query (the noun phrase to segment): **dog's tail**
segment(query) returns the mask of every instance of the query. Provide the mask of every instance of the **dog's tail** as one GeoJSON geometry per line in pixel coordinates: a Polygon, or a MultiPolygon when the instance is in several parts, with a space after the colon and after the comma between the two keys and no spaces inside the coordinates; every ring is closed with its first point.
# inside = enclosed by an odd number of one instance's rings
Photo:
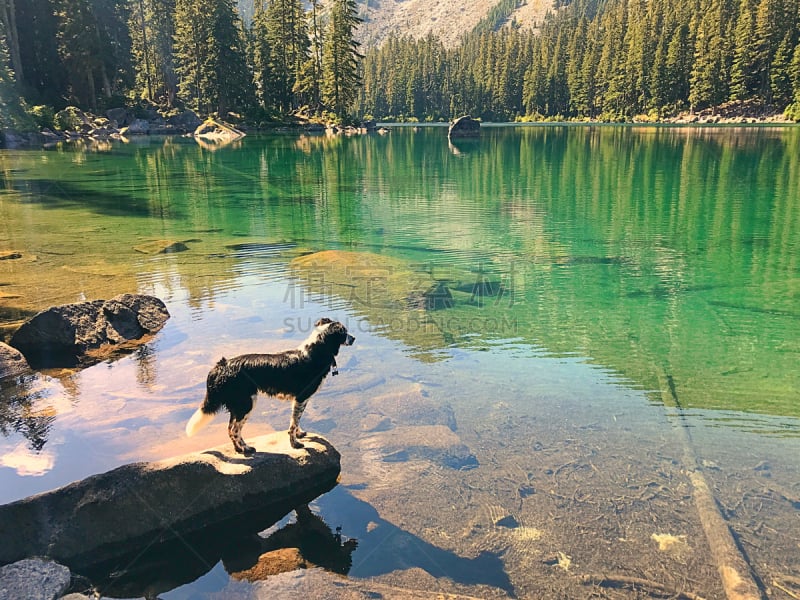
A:
{"type": "Polygon", "coordinates": [[[186,431],[186,435],[190,437],[197,433],[201,429],[205,426],[213,419],[214,415],[213,413],[206,413],[203,409],[203,405],[197,409],[188,422],[185,429],[186,431]]]}

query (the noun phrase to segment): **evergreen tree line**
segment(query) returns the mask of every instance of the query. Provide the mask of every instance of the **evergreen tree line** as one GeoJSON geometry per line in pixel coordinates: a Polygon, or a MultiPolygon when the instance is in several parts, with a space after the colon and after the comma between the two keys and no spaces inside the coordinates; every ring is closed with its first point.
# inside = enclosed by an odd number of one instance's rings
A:
{"type": "MultiPolygon", "coordinates": [[[[662,118],[686,110],[700,110],[733,101],[743,101],[753,106],[773,106],[800,121],[800,0],[577,0],[550,13],[535,32],[511,26],[487,31],[485,25],[464,36],[457,48],[448,49],[434,35],[418,40],[394,35],[381,47],[365,53],[363,85],[358,101],[359,112],[381,119],[448,120],[466,114],[494,121],[546,118],[625,120],[641,115],[662,118]]],[[[512,4],[504,0],[497,8],[507,10],[512,4]]]]}
{"type": "Polygon", "coordinates": [[[362,57],[353,36],[360,21],[355,0],[294,0],[253,0],[254,22],[245,27],[234,0],[0,0],[0,104],[9,93],[9,85],[31,105],[48,105],[58,110],[69,104],[94,111],[145,100],[167,108],[189,107],[202,115],[238,113],[266,117],[281,116],[306,106],[309,112],[345,118],[351,110],[360,84],[359,62],[362,57]]]}

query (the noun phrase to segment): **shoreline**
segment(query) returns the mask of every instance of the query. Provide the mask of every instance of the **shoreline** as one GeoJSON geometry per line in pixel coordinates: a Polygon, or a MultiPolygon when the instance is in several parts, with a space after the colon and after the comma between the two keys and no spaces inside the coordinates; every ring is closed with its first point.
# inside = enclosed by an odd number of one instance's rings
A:
{"type": "MultiPolygon", "coordinates": [[[[103,142],[120,141],[157,136],[171,136],[204,137],[199,132],[203,126],[212,123],[220,130],[235,130],[243,135],[250,133],[287,133],[345,135],[361,134],[392,127],[449,126],[449,121],[434,121],[365,120],[358,126],[344,126],[334,123],[325,123],[297,118],[267,123],[249,123],[243,120],[232,123],[219,119],[202,119],[189,109],[166,118],[153,108],[145,115],[137,117],[133,108],[125,107],[110,109],[103,115],[97,115],[70,106],[56,116],[66,113],[71,124],[67,130],[44,127],[28,131],[0,130],[0,149],[48,148],[58,144],[85,141],[103,142]]],[[[686,110],[670,117],[657,117],[644,114],[625,119],[532,117],[511,121],[483,121],[476,119],[482,126],[545,125],[642,125],[665,126],[769,125],[778,126],[799,124],[777,108],[746,101],[733,101],[694,112],[686,110]]],[[[229,139],[210,139],[206,134],[204,142],[214,144],[228,143],[229,139]]]]}

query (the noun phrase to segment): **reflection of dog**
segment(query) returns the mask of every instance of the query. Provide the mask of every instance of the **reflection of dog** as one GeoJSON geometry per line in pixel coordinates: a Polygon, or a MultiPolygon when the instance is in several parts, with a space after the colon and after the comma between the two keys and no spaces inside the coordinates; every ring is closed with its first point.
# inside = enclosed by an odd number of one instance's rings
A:
{"type": "Polygon", "coordinates": [[[330,371],[337,375],[336,358],[341,345],[351,345],[355,340],[341,323],[322,318],[315,323],[315,328],[307,340],[296,349],[272,354],[244,354],[228,360],[221,358],[207,376],[207,392],[203,402],[186,425],[186,432],[190,437],[202,427],[224,406],[230,413],[228,432],[237,453],[248,455],[256,450],[246,444],[241,435],[242,429],[255,404],[258,392],[293,402],[289,433],[290,444],[296,449],[304,446],[296,439],[306,435],[299,427],[299,422],[310,396],[314,394],[330,371]]]}

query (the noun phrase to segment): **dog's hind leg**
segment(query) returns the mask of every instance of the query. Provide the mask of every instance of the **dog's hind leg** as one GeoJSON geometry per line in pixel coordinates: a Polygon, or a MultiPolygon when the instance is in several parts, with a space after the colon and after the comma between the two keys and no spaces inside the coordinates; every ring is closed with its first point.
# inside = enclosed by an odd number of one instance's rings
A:
{"type": "Polygon", "coordinates": [[[290,444],[295,448],[302,448],[305,446],[296,439],[306,435],[304,431],[300,429],[299,422],[308,401],[302,401],[294,400],[292,406],[292,415],[288,432],[290,440],[290,444]]]}
{"type": "Polygon", "coordinates": [[[242,430],[255,404],[256,395],[249,397],[249,403],[243,405],[238,408],[246,409],[242,411],[236,410],[231,410],[228,431],[231,440],[237,453],[248,455],[255,453],[255,448],[246,444],[242,437],[242,430]]]}
{"type": "Polygon", "coordinates": [[[255,453],[255,448],[246,444],[242,437],[241,432],[247,418],[246,416],[238,420],[232,413],[231,415],[228,427],[229,436],[233,444],[235,451],[240,454],[249,455],[255,453]]]}

